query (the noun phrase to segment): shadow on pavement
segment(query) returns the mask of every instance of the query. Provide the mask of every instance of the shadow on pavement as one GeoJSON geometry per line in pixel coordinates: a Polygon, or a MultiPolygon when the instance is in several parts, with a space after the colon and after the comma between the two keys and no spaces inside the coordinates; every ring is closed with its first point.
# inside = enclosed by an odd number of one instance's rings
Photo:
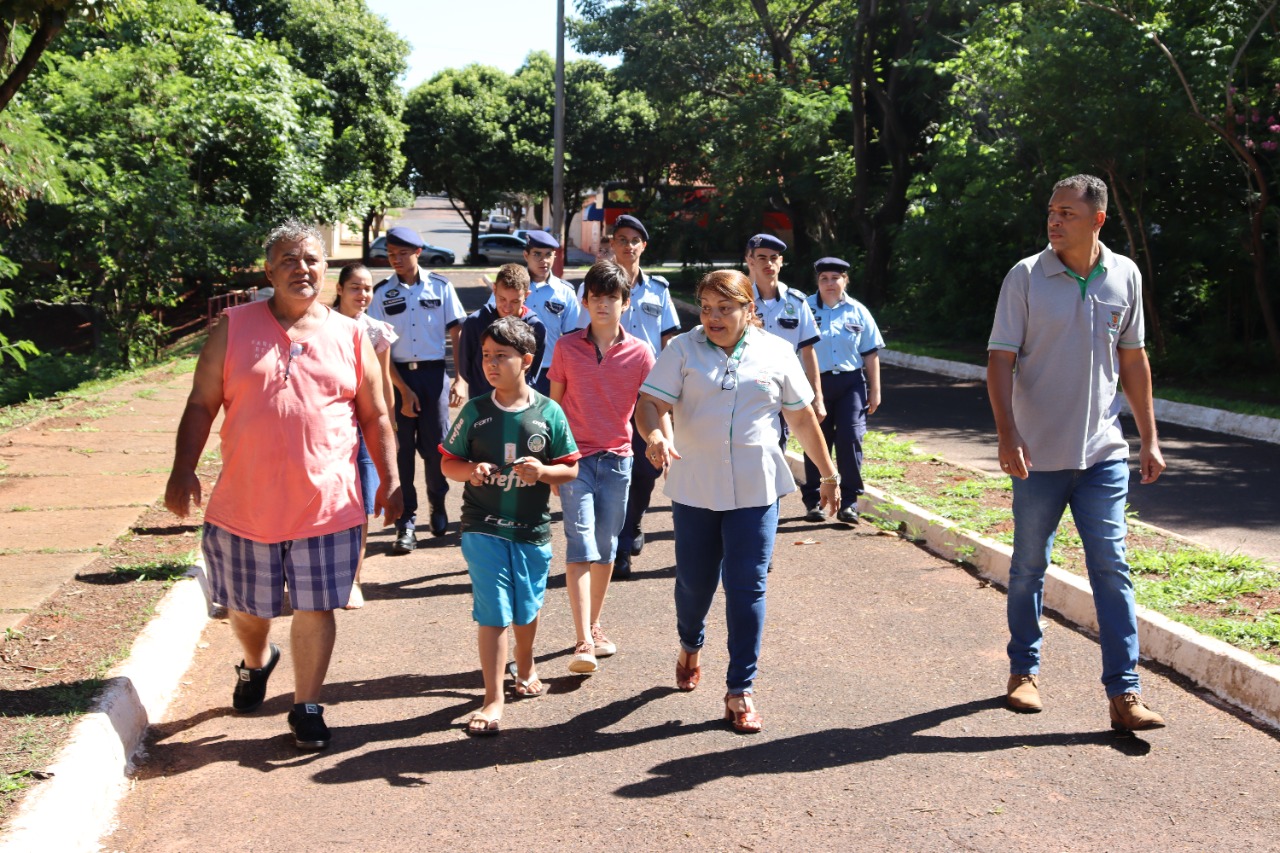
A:
{"type": "Polygon", "coordinates": [[[1150,752],[1150,744],[1138,737],[1104,732],[1073,732],[966,737],[919,735],[920,731],[981,711],[1003,709],[1004,697],[995,697],[938,709],[891,722],[854,729],[831,729],[788,738],[755,742],[717,753],[689,756],[659,764],[649,771],[654,777],[616,789],[615,795],[640,799],[682,793],[722,778],[775,773],[803,773],[886,759],[903,754],[992,752],[1022,747],[1085,745],[1107,746],[1129,756],[1143,756],[1150,752]]]}

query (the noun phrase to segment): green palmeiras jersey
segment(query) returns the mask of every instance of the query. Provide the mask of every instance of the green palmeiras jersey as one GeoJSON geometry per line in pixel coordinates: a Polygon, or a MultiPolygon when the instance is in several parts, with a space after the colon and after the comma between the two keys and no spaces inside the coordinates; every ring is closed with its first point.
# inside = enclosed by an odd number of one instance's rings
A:
{"type": "Polygon", "coordinates": [[[580,455],[561,407],[548,397],[531,390],[533,403],[520,412],[509,412],[499,408],[488,393],[465,403],[440,447],[447,455],[473,462],[487,462],[500,467],[481,487],[468,482],[464,489],[461,531],[489,534],[514,541],[540,545],[550,541],[549,485],[541,482],[526,486],[515,473],[511,464],[522,457],[532,457],[544,464],[568,463],[577,460],[580,455]]]}

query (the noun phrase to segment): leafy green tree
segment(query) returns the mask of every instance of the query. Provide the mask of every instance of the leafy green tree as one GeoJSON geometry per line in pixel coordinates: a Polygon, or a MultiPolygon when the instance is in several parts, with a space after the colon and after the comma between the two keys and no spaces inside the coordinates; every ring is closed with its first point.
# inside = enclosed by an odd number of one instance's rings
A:
{"type": "Polygon", "coordinates": [[[6,108],[37,66],[40,58],[70,21],[80,19],[92,21],[100,19],[116,7],[118,0],[0,0],[0,101],[0,112],[6,108]]]}
{"type": "Polygon", "coordinates": [[[470,251],[474,254],[478,248],[479,227],[485,209],[498,204],[506,194],[524,189],[543,161],[545,151],[538,140],[525,139],[512,119],[511,76],[495,68],[473,64],[460,69],[446,69],[409,92],[404,116],[409,130],[403,147],[412,172],[414,186],[420,192],[445,192],[471,232],[470,251]]]}
{"type": "Polygon", "coordinates": [[[323,88],[294,70],[269,41],[240,39],[225,19],[189,0],[157,0],[129,9],[108,32],[86,34],[75,53],[51,54],[52,68],[31,83],[48,132],[67,141],[62,163],[67,190],[64,196],[30,202],[40,213],[10,235],[8,246],[29,261],[52,262],[55,274],[31,278],[25,296],[83,306],[93,320],[102,352],[112,361],[131,363],[153,356],[165,330],[160,317],[215,271],[252,264],[260,252],[254,245],[264,225],[289,215],[329,222],[342,210],[340,200],[324,176],[324,160],[332,138],[328,116],[313,109],[322,100],[323,88]]]}
{"type": "Polygon", "coordinates": [[[1248,249],[1252,262],[1252,281],[1257,306],[1275,362],[1280,365],[1280,328],[1273,305],[1276,275],[1271,271],[1266,251],[1270,208],[1279,189],[1273,156],[1280,132],[1275,110],[1280,87],[1280,27],[1275,19],[1280,0],[1249,4],[1226,0],[1192,6],[1179,0],[1154,0],[1124,5],[1086,0],[1082,6],[1119,18],[1131,26],[1133,35],[1145,37],[1170,65],[1181,84],[1187,110],[1226,146],[1244,174],[1243,196],[1248,213],[1248,249]],[[1178,41],[1165,38],[1166,32],[1178,41]]]}
{"type": "MultiPolygon", "coordinates": [[[[657,130],[657,116],[644,93],[621,88],[613,75],[597,61],[586,59],[565,64],[565,209],[569,214],[579,209],[586,193],[592,188],[629,176],[636,153],[643,151],[657,130]]],[[[550,196],[553,174],[554,61],[546,52],[531,53],[511,81],[512,120],[522,143],[531,143],[527,160],[528,172],[523,175],[518,189],[534,196],[550,196]]]]}
{"type": "Polygon", "coordinates": [[[266,0],[262,2],[239,2],[235,0],[210,0],[211,7],[231,15],[240,34],[249,39],[259,36],[276,43],[295,69],[323,84],[327,92],[326,103],[334,136],[325,163],[325,173],[342,210],[358,212],[362,217],[364,250],[367,255],[371,226],[380,219],[394,193],[400,186],[406,163],[402,151],[405,127],[401,120],[405,98],[398,81],[407,67],[408,43],[389,28],[385,20],[371,12],[363,0],[266,0]]]}
{"type": "Polygon", "coordinates": [[[580,50],[624,55],[617,73],[623,85],[647,92],[664,117],[684,122],[703,140],[686,172],[710,179],[719,189],[727,212],[752,228],[768,208],[788,213],[793,225],[797,260],[840,246],[862,246],[862,281],[869,301],[878,302],[888,288],[894,236],[907,210],[907,192],[926,146],[922,130],[935,119],[947,81],[936,65],[955,49],[948,36],[977,4],[958,0],[906,0],[859,3],[856,15],[836,0],[726,0],[693,6],[674,0],[630,0],[620,3],[589,0],[579,6],[583,19],[574,30],[580,50]]]}

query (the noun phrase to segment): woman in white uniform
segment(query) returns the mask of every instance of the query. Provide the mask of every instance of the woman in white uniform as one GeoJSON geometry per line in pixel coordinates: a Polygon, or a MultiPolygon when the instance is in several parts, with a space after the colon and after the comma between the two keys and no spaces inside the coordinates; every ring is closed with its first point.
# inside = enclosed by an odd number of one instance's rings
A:
{"type": "Polygon", "coordinates": [[[763,724],[752,697],[763,630],[767,573],[777,531],[777,498],[796,489],[778,440],[780,410],[804,449],[822,470],[821,504],[833,513],[840,507],[839,478],[828,455],[811,405],[813,391],[791,344],[758,328],[750,280],[737,271],[720,270],[703,277],[696,290],[703,324],[669,342],[643,385],[636,421],[647,442],[647,457],[656,467],[669,467],[664,491],[672,500],[677,565],[675,594],[680,651],[677,663],[677,688],[693,691],[702,676],[698,657],[705,641],[706,618],[717,586],[723,579],[729,652],[725,717],[738,732],[759,732],[763,724]],[[662,415],[673,411],[682,436],[679,449],[659,426],[662,415]]]}

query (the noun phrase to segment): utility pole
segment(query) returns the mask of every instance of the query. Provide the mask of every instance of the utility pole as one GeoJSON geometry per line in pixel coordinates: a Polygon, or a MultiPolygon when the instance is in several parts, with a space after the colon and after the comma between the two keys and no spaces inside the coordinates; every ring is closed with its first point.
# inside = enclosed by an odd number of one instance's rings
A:
{"type": "Polygon", "coordinates": [[[555,99],[553,129],[554,138],[552,220],[553,234],[563,247],[557,252],[553,272],[557,276],[562,275],[567,244],[565,228],[564,193],[564,156],[565,134],[564,124],[565,112],[565,74],[564,70],[565,12],[564,0],[557,0],[557,22],[555,84],[555,99]]]}

